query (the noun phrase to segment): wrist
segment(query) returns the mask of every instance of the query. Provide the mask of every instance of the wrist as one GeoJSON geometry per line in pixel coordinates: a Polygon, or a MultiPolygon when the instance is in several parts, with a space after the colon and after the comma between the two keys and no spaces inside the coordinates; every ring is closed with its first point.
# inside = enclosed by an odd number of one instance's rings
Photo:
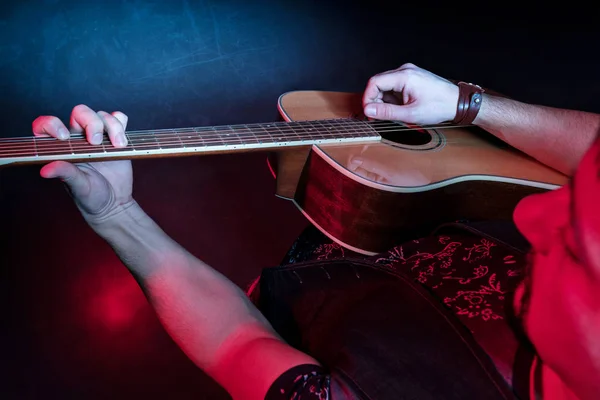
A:
{"type": "Polygon", "coordinates": [[[116,206],[107,211],[100,214],[92,214],[82,211],[83,217],[93,230],[97,232],[101,237],[108,232],[119,229],[125,226],[129,226],[132,224],[138,224],[145,219],[149,219],[148,216],[134,199],[131,199],[130,201],[116,206]]]}
{"type": "Polygon", "coordinates": [[[460,92],[457,82],[451,80],[451,87],[449,99],[445,105],[445,109],[447,109],[447,118],[444,118],[444,121],[448,122],[452,122],[456,118],[457,110],[457,106],[459,99],[460,92]]]}

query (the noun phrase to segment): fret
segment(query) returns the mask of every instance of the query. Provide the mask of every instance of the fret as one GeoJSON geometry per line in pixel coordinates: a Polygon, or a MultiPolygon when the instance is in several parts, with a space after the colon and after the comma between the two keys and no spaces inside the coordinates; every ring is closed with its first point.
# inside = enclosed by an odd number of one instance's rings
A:
{"type": "Polygon", "coordinates": [[[269,129],[268,131],[266,128],[263,124],[256,124],[258,125],[254,125],[259,129],[259,136],[260,136],[263,143],[279,143],[285,141],[285,136],[284,138],[281,134],[277,135],[273,135],[273,132],[269,129]]]}
{"type": "Polygon", "coordinates": [[[224,144],[221,137],[215,132],[213,132],[212,126],[207,128],[199,128],[198,136],[202,141],[203,146],[207,147],[214,146],[220,146],[224,144]]]}
{"type": "Polygon", "coordinates": [[[203,138],[197,130],[201,128],[193,128],[193,129],[182,131],[180,131],[178,135],[181,142],[184,148],[205,147],[207,146],[203,138]]]}
{"type": "Polygon", "coordinates": [[[184,147],[182,142],[177,133],[173,133],[171,129],[170,133],[163,131],[160,133],[153,135],[160,149],[178,149],[184,147]]]}
{"type": "Polygon", "coordinates": [[[262,139],[261,139],[256,135],[255,131],[246,125],[242,125],[244,130],[246,131],[245,134],[245,139],[248,144],[260,144],[262,143],[262,139]]]}
{"type": "Polygon", "coordinates": [[[283,125],[283,129],[286,131],[292,132],[298,139],[302,141],[313,140],[317,140],[322,139],[317,136],[314,136],[315,132],[310,132],[303,126],[300,130],[296,127],[292,126],[288,126],[286,122],[286,125],[283,125]]]}
{"type": "Polygon", "coordinates": [[[368,125],[363,123],[359,121],[335,120],[323,121],[323,122],[332,125],[333,129],[337,130],[345,136],[348,137],[356,137],[373,136],[373,132],[368,125]]]}
{"type": "Polygon", "coordinates": [[[269,131],[265,129],[265,127],[260,124],[250,124],[249,127],[255,139],[262,145],[267,145],[276,142],[272,136],[269,131]]]}
{"type": "Polygon", "coordinates": [[[319,124],[336,138],[343,138],[356,137],[361,136],[356,134],[356,130],[355,127],[339,120],[328,120],[326,121],[318,121],[319,124]]]}
{"type": "Polygon", "coordinates": [[[362,137],[379,137],[379,135],[373,125],[373,124],[368,121],[357,121],[352,125],[356,125],[352,127],[354,131],[355,131],[357,136],[362,137]]]}
{"type": "Polygon", "coordinates": [[[287,136],[287,141],[301,142],[306,139],[301,137],[294,129],[290,129],[288,128],[286,129],[290,132],[285,132],[280,128],[279,124],[273,124],[272,126],[283,136],[287,136]]]}
{"type": "Polygon", "coordinates": [[[9,157],[14,156],[29,157],[33,157],[37,155],[36,142],[37,138],[28,138],[28,140],[19,140],[19,138],[14,138],[17,140],[6,143],[0,144],[0,157],[9,157]]]}
{"type": "Polygon", "coordinates": [[[219,139],[221,143],[215,143],[216,146],[223,145],[225,146],[232,145],[235,143],[230,139],[232,139],[231,134],[232,129],[228,126],[214,126],[210,129],[213,131],[215,136],[219,139]]]}
{"type": "Polygon", "coordinates": [[[328,139],[340,139],[340,135],[330,127],[327,127],[324,125],[319,121],[310,121],[309,123],[311,127],[322,133],[322,135],[326,137],[328,139]]]}
{"type": "Polygon", "coordinates": [[[194,147],[208,147],[210,143],[207,138],[206,132],[206,128],[194,128],[194,135],[190,135],[189,140],[184,140],[189,146],[194,147]]]}
{"type": "Polygon", "coordinates": [[[304,122],[290,123],[290,128],[296,132],[300,131],[300,136],[306,138],[306,140],[325,140],[330,138],[325,135],[311,125],[310,126],[310,121],[302,121],[304,122]]]}
{"type": "Polygon", "coordinates": [[[327,125],[320,121],[313,121],[312,124],[315,128],[320,130],[323,132],[330,138],[339,139],[337,138],[343,137],[337,131],[332,124],[327,124],[327,125]]]}
{"type": "MultiPolygon", "coordinates": [[[[160,146],[153,132],[149,133],[145,133],[131,134],[128,136],[129,142],[128,147],[131,146],[132,151],[138,151],[159,150],[160,146]]],[[[121,150],[122,149],[116,149],[121,150]]]]}
{"type": "Polygon", "coordinates": [[[157,149],[162,149],[162,147],[161,143],[158,139],[155,133],[154,132],[150,132],[149,135],[150,135],[149,140],[151,141],[153,140],[155,145],[159,148],[157,149]]]}
{"type": "Polygon", "coordinates": [[[69,148],[72,155],[74,154],[74,151],[72,146],[72,142],[71,140],[67,140],[67,141],[69,144],[69,148]]]}
{"type": "Polygon", "coordinates": [[[106,152],[106,145],[104,144],[107,144],[109,148],[113,148],[113,147],[108,137],[106,135],[104,136],[102,142],[98,145],[103,147],[102,148],[102,149],[105,154],[106,152]]]}
{"type": "MultiPolygon", "coordinates": [[[[20,141],[17,148],[13,152],[13,153],[16,151],[22,154],[29,156],[33,155],[33,156],[37,155],[37,149],[36,145],[37,141],[36,137],[26,141],[20,141]]],[[[8,151],[11,152],[10,147],[6,150],[3,145],[2,149],[2,153],[4,153],[8,151]]]]}
{"type": "Polygon", "coordinates": [[[321,124],[318,124],[318,121],[309,121],[306,123],[310,126],[309,130],[313,132],[319,132],[321,136],[325,138],[326,139],[339,139],[344,137],[340,135],[340,134],[334,131],[328,129],[321,124]]]}
{"type": "Polygon", "coordinates": [[[186,147],[183,141],[182,142],[181,134],[175,130],[173,129],[171,129],[171,134],[176,136],[178,140],[178,142],[181,148],[186,148],[186,147]]]}
{"type": "Polygon", "coordinates": [[[179,142],[176,137],[174,139],[170,134],[166,133],[160,133],[152,132],[151,134],[154,141],[159,150],[177,148],[179,148],[179,142]],[[172,145],[175,144],[175,146],[172,145]]]}
{"type": "Polygon", "coordinates": [[[240,132],[242,128],[232,126],[228,126],[231,133],[227,135],[232,135],[231,138],[236,140],[235,141],[234,143],[232,143],[234,147],[240,146],[247,144],[243,139],[240,132]]]}
{"type": "Polygon", "coordinates": [[[36,155],[41,156],[46,156],[67,155],[71,153],[70,149],[69,140],[64,141],[53,138],[40,138],[36,140],[36,155]]]}
{"type": "Polygon", "coordinates": [[[287,132],[291,132],[295,135],[300,139],[306,140],[310,140],[311,139],[311,135],[303,126],[304,122],[286,122],[284,126],[284,128],[287,132]]]}
{"type": "Polygon", "coordinates": [[[325,120],[318,122],[331,132],[336,132],[334,133],[342,138],[348,138],[371,137],[374,135],[372,130],[365,131],[364,127],[369,125],[363,125],[362,123],[358,123],[352,120],[339,120],[325,120]]]}
{"type": "Polygon", "coordinates": [[[127,147],[123,148],[115,148],[110,139],[106,134],[103,138],[103,140],[100,145],[97,145],[102,147],[102,152],[105,153],[115,153],[127,151],[128,152],[134,150],[129,146],[129,142],[127,147]]]}
{"type": "Polygon", "coordinates": [[[193,130],[184,130],[186,131],[176,130],[178,131],[174,131],[177,135],[179,141],[182,147],[185,148],[196,147],[197,145],[197,139],[196,142],[192,142],[193,138],[197,137],[197,133],[193,130]]]}
{"type": "Polygon", "coordinates": [[[127,148],[131,150],[132,151],[134,151],[132,144],[131,138],[131,134],[127,132],[125,132],[125,134],[127,141],[127,148]]]}
{"type": "Polygon", "coordinates": [[[357,136],[362,137],[380,137],[380,136],[373,124],[367,121],[357,121],[356,120],[354,129],[355,131],[357,136]]]}
{"type": "Polygon", "coordinates": [[[215,133],[212,132],[212,128],[195,128],[196,136],[192,139],[192,143],[199,141],[201,146],[204,147],[223,145],[222,139],[215,133]]]}
{"type": "Polygon", "coordinates": [[[72,154],[79,155],[104,153],[104,148],[97,145],[93,145],[88,142],[84,137],[73,136],[69,139],[70,143],[70,147],[72,151],[72,154]]]}

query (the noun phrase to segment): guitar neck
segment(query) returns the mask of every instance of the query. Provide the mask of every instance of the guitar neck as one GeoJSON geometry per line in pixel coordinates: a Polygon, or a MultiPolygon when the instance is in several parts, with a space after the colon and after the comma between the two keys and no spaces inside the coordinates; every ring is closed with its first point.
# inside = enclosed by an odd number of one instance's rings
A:
{"type": "Polygon", "coordinates": [[[122,148],[114,148],[106,136],[100,145],[91,145],[82,134],[73,134],[69,140],[59,140],[48,137],[24,137],[0,139],[0,165],[42,163],[57,160],[62,160],[74,162],[190,155],[209,153],[228,153],[255,150],[270,150],[283,147],[304,146],[316,144],[370,142],[379,141],[381,137],[371,122],[351,119],[332,119],[314,121],[284,122],[218,126],[177,129],[134,131],[127,131],[128,145],[122,148]]]}

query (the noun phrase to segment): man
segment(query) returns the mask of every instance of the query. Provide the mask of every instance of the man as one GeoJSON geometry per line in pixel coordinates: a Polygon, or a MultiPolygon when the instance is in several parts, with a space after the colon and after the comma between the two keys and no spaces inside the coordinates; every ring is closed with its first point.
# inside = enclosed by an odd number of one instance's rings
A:
{"type": "MultiPolygon", "coordinates": [[[[458,85],[408,63],[398,69],[373,76],[366,88],[363,101],[365,114],[371,118],[425,124],[460,120],[474,123],[536,159],[574,178],[566,188],[525,198],[515,210],[514,221],[531,246],[531,263],[525,278],[517,278],[525,263],[516,240],[495,237],[482,230],[458,225],[399,246],[375,258],[332,257],[332,246],[318,245],[324,257],[290,252],[290,265],[265,270],[251,300],[238,286],[175,243],[139,206],[132,197],[132,169],[129,160],[76,165],[58,161],[42,167],[41,176],[64,180],[85,220],[111,246],[138,281],[166,329],[183,351],[236,399],[419,398],[500,398],[541,396],[545,399],[588,399],[600,397],[600,229],[599,200],[600,141],[596,140],[600,123],[600,115],[527,104],[486,93],[471,85],[458,85]],[[526,337],[509,326],[511,304],[500,304],[507,298],[514,304],[526,337]],[[463,290],[461,285],[476,281],[485,276],[489,285],[477,290],[463,290]],[[499,322],[491,332],[470,322],[476,319],[499,322]],[[508,287],[518,284],[513,301],[508,287]],[[470,92],[471,108],[463,101],[470,92]],[[506,374],[507,363],[515,366],[506,374]]],[[[127,117],[122,113],[95,112],[83,105],[73,108],[70,131],[84,132],[91,143],[99,143],[105,133],[116,147],[126,146],[127,117]]],[[[70,132],[57,117],[41,116],[33,122],[34,134],[66,139],[70,132]]]]}

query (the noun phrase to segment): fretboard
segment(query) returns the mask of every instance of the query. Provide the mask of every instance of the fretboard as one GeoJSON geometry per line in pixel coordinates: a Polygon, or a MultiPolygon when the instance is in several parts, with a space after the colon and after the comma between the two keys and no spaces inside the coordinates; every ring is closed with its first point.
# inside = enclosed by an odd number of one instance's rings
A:
{"type": "Polygon", "coordinates": [[[109,159],[129,159],[145,157],[156,157],[174,155],[188,155],[219,152],[237,152],[258,149],[268,150],[273,148],[325,144],[367,142],[379,141],[381,138],[371,122],[349,119],[333,119],[327,120],[292,122],[282,122],[159,130],[127,131],[128,146],[120,148],[113,147],[107,135],[100,145],[91,145],[82,134],[73,134],[69,140],[59,140],[48,137],[24,137],[0,139],[0,164],[42,163],[55,160],[78,161],[91,161],[109,159]]]}

